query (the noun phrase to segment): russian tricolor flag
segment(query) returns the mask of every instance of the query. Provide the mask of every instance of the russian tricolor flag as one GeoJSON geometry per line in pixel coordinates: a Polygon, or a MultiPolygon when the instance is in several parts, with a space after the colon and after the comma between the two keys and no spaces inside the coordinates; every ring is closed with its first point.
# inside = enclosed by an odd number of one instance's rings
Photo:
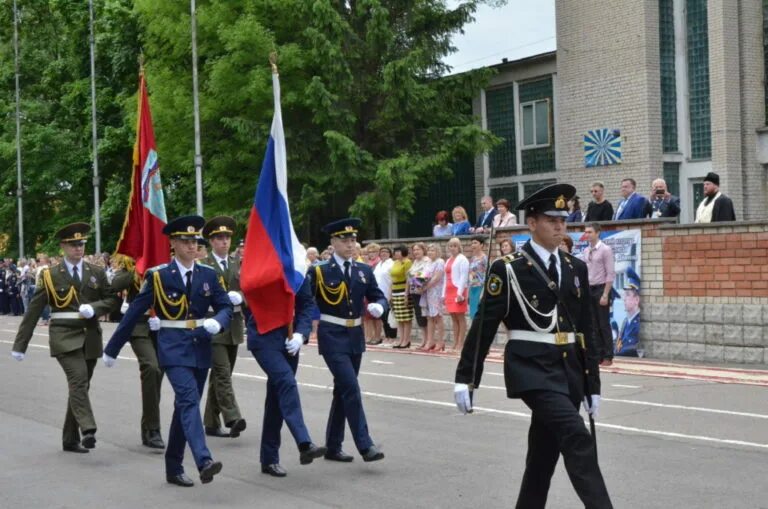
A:
{"type": "Polygon", "coordinates": [[[287,170],[285,141],[281,113],[279,76],[273,71],[274,113],[270,136],[250,215],[240,276],[241,287],[260,334],[291,323],[294,315],[294,298],[302,284],[306,273],[306,251],[295,234],[291,219],[287,191],[287,170]]]}

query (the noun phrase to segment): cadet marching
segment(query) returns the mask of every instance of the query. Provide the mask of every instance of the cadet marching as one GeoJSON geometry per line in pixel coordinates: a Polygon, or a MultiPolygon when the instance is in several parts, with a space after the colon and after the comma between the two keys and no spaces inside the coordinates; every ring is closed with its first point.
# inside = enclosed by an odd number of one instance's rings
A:
{"type": "MultiPolygon", "coordinates": [[[[201,482],[210,483],[224,468],[209,448],[205,437],[237,437],[247,428],[230,381],[240,343],[244,343],[268,377],[261,436],[261,472],[278,478],[288,474],[280,463],[280,433],[284,421],[293,437],[303,466],[318,458],[351,463],[355,457],[342,449],[347,425],[355,447],[364,462],[380,461],[386,457],[371,435],[357,377],[366,347],[361,322],[364,311],[377,318],[387,311],[387,300],[377,285],[371,269],[353,258],[360,220],[351,217],[324,226],[335,252],[331,259],[311,268],[295,297],[294,323],[260,334],[239,287],[240,259],[228,254],[236,227],[233,219],[222,215],[207,222],[200,216],[185,216],[168,222],[163,231],[169,238],[174,255],[170,262],[150,269],[141,281],[128,261],[110,285],[103,270],[82,261],[89,225],[77,222],[56,232],[65,261],[42,272],[44,284],[38,288],[23,319],[11,352],[15,359],[23,361],[32,332],[45,305],[51,305],[50,349],[67,376],[69,395],[62,440],[63,451],[86,453],[95,447],[97,427],[87,392],[98,357],[111,368],[125,343],[130,342],[139,362],[142,404],[140,431],[143,446],[165,450],[165,481],[176,486],[191,487],[196,483],[184,470],[184,452],[188,444],[201,482]],[[333,393],[323,445],[315,445],[304,421],[296,377],[301,347],[308,342],[314,306],[319,307],[318,349],[333,377],[333,393]],[[159,406],[160,386],[164,377],[171,383],[175,400],[166,443],[162,440],[159,406]],[[103,351],[98,318],[120,308],[122,295],[124,316],[103,351]],[[198,243],[204,238],[210,243],[210,255],[198,261],[198,243]],[[206,381],[209,387],[203,418],[200,407],[206,381]]],[[[521,250],[491,264],[479,312],[466,338],[456,372],[454,398],[461,413],[472,412],[472,394],[480,388],[484,361],[500,322],[509,329],[504,368],[508,397],[521,399],[532,411],[525,473],[521,481],[517,508],[545,507],[550,480],[561,454],[574,487],[586,508],[612,507],[597,461],[595,441],[578,413],[581,403],[591,416],[596,416],[600,400],[599,358],[593,337],[586,265],[556,249],[565,231],[566,202],[576,193],[572,186],[561,184],[539,190],[519,205],[525,211],[532,238],[521,250]]]]}

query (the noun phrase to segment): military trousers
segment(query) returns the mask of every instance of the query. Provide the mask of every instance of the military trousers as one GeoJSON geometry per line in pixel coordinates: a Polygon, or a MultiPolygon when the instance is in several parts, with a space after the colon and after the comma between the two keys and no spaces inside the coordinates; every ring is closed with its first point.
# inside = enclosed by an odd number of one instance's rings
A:
{"type": "Polygon", "coordinates": [[[165,454],[166,474],[170,476],[178,475],[184,472],[183,461],[185,447],[188,443],[196,464],[199,471],[211,458],[211,454],[206,444],[204,430],[200,413],[200,401],[207,376],[207,369],[202,369],[183,366],[168,366],[166,370],[166,374],[175,394],[174,407],[168,438],[168,442],[165,454]]]}
{"type": "Polygon", "coordinates": [[[80,443],[80,432],[90,431],[95,432],[97,428],[94,417],[89,396],[90,381],[92,377],[97,360],[85,358],[84,348],[64,353],[55,357],[64,371],[67,380],[69,393],[66,414],[63,428],[62,439],[64,445],[74,445],[80,443]]]}
{"type": "Polygon", "coordinates": [[[261,442],[260,461],[262,465],[279,464],[279,450],[281,442],[281,429],[284,420],[297,445],[312,441],[304,421],[295,374],[297,370],[300,355],[290,356],[284,351],[269,349],[255,349],[251,352],[268,377],[261,442]]]}
{"type": "Polygon", "coordinates": [[[225,425],[242,417],[236,400],[232,380],[232,374],[236,362],[239,345],[229,345],[212,343],[212,362],[204,418],[205,426],[211,428],[221,428],[220,414],[225,425]]]}
{"type": "Polygon", "coordinates": [[[156,338],[151,332],[149,336],[140,335],[132,336],[130,343],[137,358],[139,366],[141,386],[142,406],[141,431],[160,430],[160,401],[163,372],[159,366],[157,355],[156,338]]]}
{"type": "Polygon", "coordinates": [[[363,409],[361,393],[357,378],[361,364],[362,354],[330,353],[322,355],[334,378],[333,397],[326,432],[326,446],[331,453],[340,451],[344,439],[345,421],[348,422],[356,447],[362,453],[373,445],[368,429],[366,417],[363,409]]]}
{"type": "Polygon", "coordinates": [[[521,394],[522,401],[531,409],[531,424],[529,430],[526,466],[516,507],[518,509],[541,509],[545,507],[551,479],[560,455],[562,454],[567,473],[578,495],[586,509],[612,509],[612,505],[598,464],[595,443],[579,413],[580,399],[564,394],[548,391],[532,391],[521,394]]]}

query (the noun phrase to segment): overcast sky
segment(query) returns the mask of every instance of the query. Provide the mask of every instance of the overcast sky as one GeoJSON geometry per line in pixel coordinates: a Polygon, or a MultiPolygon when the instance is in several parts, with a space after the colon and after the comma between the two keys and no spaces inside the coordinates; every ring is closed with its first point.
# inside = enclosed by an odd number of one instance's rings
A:
{"type": "Polygon", "coordinates": [[[508,0],[507,5],[501,8],[481,7],[475,15],[476,22],[465,27],[465,34],[456,37],[453,44],[460,50],[446,59],[447,63],[454,68],[452,74],[501,62],[502,58],[513,60],[549,51],[556,50],[555,29],[555,0],[508,0]]]}

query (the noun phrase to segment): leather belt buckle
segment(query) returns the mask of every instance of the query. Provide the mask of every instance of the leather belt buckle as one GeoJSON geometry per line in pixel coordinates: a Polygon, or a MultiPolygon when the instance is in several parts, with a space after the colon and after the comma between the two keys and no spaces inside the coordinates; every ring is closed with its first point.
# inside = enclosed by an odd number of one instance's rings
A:
{"type": "Polygon", "coordinates": [[[191,319],[187,319],[189,320],[186,320],[186,328],[189,329],[193,329],[197,327],[196,320],[191,319]]]}
{"type": "Polygon", "coordinates": [[[555,334],[555,344],[558,345],[564,345],[568,344],[568,334],[570,333],[564,332],[558,332],[556,333],[555,334]]]}
{"type": "Polygon", "coordinates": [[[351,328],[355,326],[355,320],[353,319],[346,319],[346,327],[351,328]]]}

